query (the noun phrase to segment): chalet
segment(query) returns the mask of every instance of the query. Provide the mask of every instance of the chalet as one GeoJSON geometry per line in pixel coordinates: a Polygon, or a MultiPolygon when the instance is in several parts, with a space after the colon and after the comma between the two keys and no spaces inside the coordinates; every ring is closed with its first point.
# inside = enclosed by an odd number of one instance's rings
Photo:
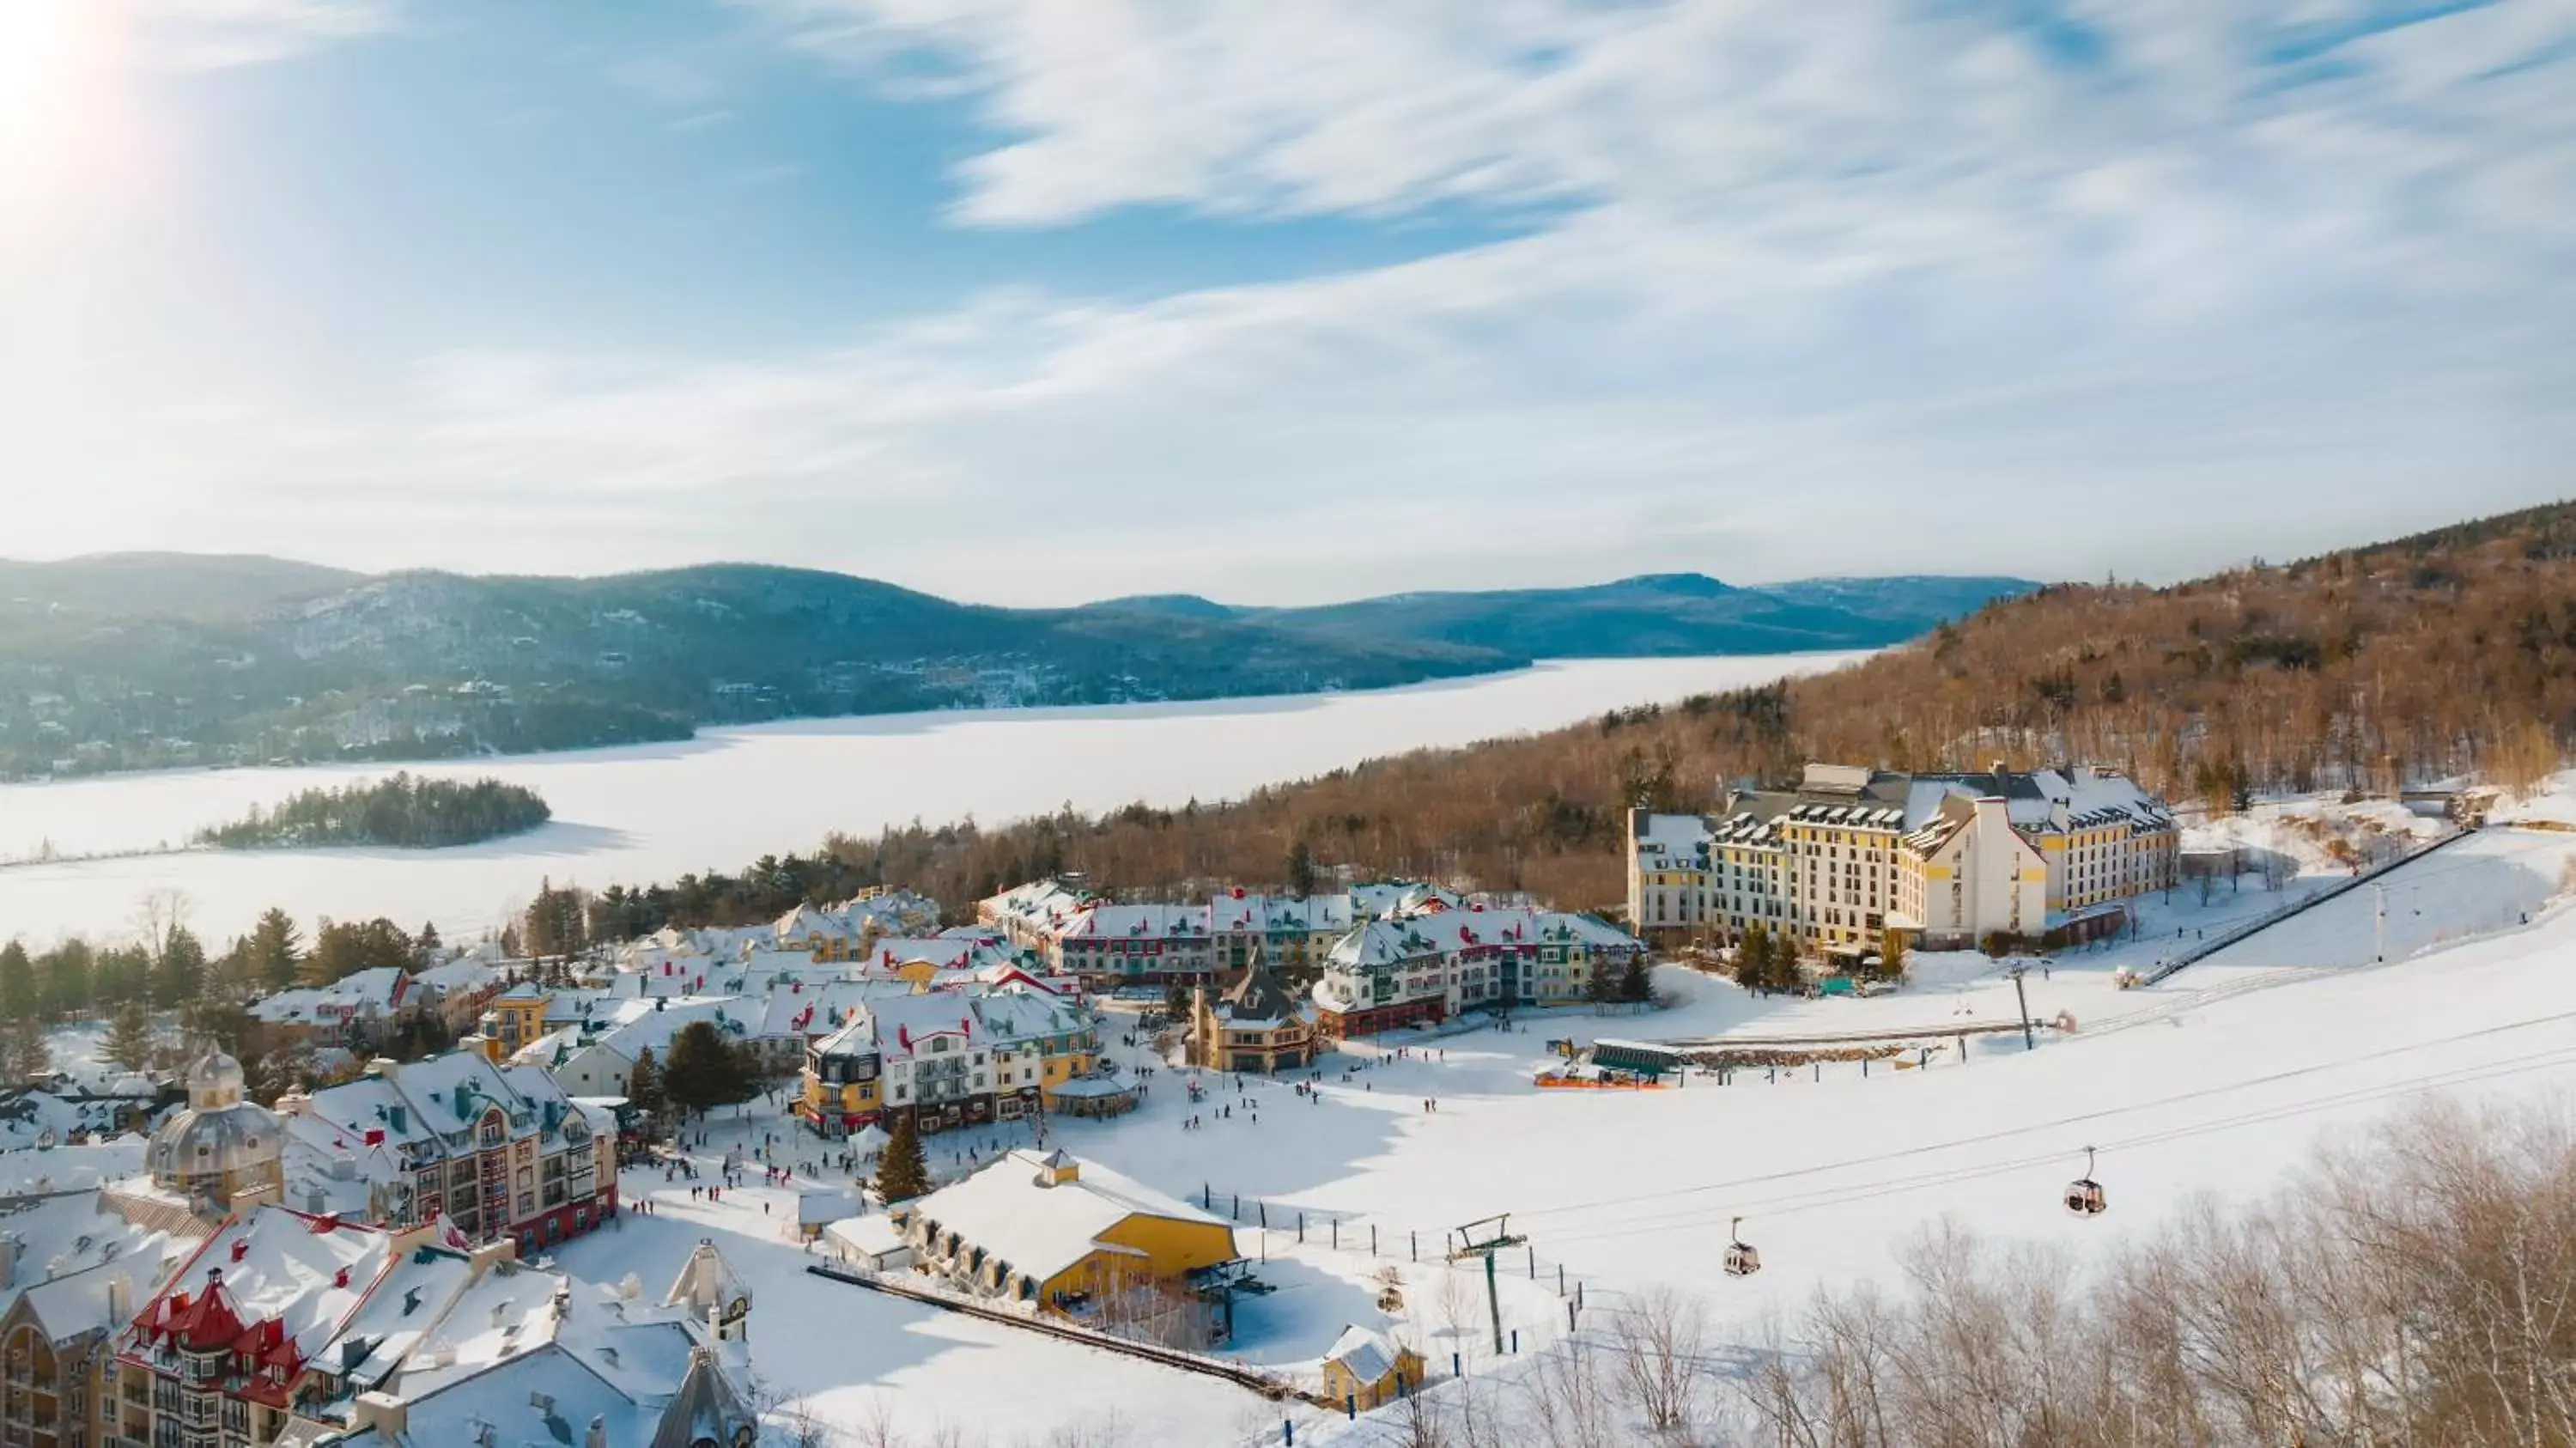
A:
{"type": "Polygon", "coordinates": [[[1425,1362],[1418,1352],[1395,1343],[1381,1333],[1353,1325],[1347,1327],[1326,1352],[1322,1365],[1323,1399],[1332,1406],[1349,1405],[1363,1411],[1377,1408],[1421,1386],[1425,1362]]]}
{"type": "Polygon", "coordinates": [[[1080,1162],[1064,1153],[1015,1150],[961,1181],[897,1207],[893,1213],[921,1269],[978,1295],[1034,1304],[1041,1311],[1081,1319],[1115,1330],[1137,1324],[1183,1321],[1212,1338],[1223,1336],[1225,1295],[1241,1264],[1230,1224],[1095,1164],[1080,1162]]]}
{"type": "Polygon", "coordinates": [[[1257,948],[1240,975],[1222,994],[1212,999],[1203,986],[1195,993],[1189,1055],[1193,1064],[1222,1071],[1270,1073],[1312,1065],[1318,1053],[1320,1039],[1311,1003],[1302,1003],[1274,979],[1257,948]]]}

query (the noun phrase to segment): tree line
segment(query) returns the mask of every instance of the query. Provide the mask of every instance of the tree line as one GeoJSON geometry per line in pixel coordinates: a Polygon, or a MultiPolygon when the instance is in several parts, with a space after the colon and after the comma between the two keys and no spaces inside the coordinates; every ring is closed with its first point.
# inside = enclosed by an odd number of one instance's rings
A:
{"type": "Polygon", "coordinates": [[[0,1053],[0,1081],[21,1082],[50,1068],[46,1031],[53,1022],[105,1018],[113,1024],[129,1012],[181,1011],[188,1035],[213,1039],[238,1056],[247,1046],[247,1002],[295,986],[327,986],[363,970],[387,966],[417,969],[436,959],[444,948],[434,924],[424,924],[416,935],[383,917],[355,922],[318,918],[309,939],[289,914],[273,907],[219,953],[211,953],[168,899],[148,901],[142,926],[132,937],[107,943],[74,936],[33,952],[18,938],[0,942],[0,1053]]]}
{"type": "Polygon", "coordinates": [[[409,848],[439,848],[467,844],[535,829],[550,819],[550,809],[536,791],[494,778],[460,781],[426,778],[400,772],[378,781],[301,791],[264,813],[255,805],[243,819],[197,831],[195,842],[225,848],[298,847],[367,845],[409,848]]]}

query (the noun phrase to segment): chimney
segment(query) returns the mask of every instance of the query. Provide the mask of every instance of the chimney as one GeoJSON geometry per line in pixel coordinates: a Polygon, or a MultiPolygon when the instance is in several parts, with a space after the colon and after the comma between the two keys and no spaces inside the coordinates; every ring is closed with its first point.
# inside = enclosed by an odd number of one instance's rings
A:
{"type": "Polygon", "coordinates": [[[122,1324],[132,1320],[132,1283],[123,1271],[112,1273],[106,1284],[107,1311],[110,1322],[122,1324]]]}
{"type": "Polygon", "coordinates": [[[13,1286],[18,1261],[22,1251],[22,1245],[16,1234],[0,1233],[0,1287],[13,1286]]]}
{"type": "Polygon", "coordinates": [[[583,1448],[608,1448],[607,1429],[604,1416],[594,1415],[588,1422],[583,1448]]]}
{"type": "Polygon", "coordinates": [[[364,1069],[366,1076],[389,1080],[396,1078],[399,1070],[399,1063],[389,1057],[378,1057],[370,1060],[364,1069]]]}
{"type": "Polygon", "coordinates": [[[407,1405],[400,1399],[384,1392],[371,1391],[357,1395],[350,1416],[350,1428],[354,1434],[373,1430],[379,1439],[388,1442],[394,1441],[407,1433],[407,1405]]]}

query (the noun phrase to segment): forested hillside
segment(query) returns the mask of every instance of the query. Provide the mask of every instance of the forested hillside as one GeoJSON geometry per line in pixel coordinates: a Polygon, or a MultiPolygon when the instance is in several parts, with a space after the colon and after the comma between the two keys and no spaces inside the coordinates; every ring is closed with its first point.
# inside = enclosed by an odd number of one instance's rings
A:
{"type": "Polygon", "coordinates": [[[1060,868],[1082,869],[1107,889],[1165,891],[1213,880],[1281,882],[1297,846],[1321,863],[1529,888],[1570,906],[1606,906],[1622,898],[1621,813],[1631,802],[1704,809],[1726,778],[1783,778],[1810,758],[1929,770],[2081,759],[2116,764],[2170,795],[2229,809],[2248,791],[2325,788],[2380,791],[2471,770],[2517,782],[2554,767],[2576,721],[2576,505],[2560,504],[2280,566],[2254,566],[2171,587],[2065,585],[1991,605],[1961,623],[1837,672],[1775,686],[1633,711],[1541,736],[1381,760],[1223,805],[1042,819],[999,829],[909,829],[872,841],[835,840],[826,859],[770,861],[740,877],[698,878],[637,901],[620,918],[710,918],[757,913],[796,893],[887,881],[962,903],[1002,884],[1060,868]]]}
{"type": "Polygon", "coordinates": [[[729,564],[581,579],[406,573],[370,578],[267,558],[121,555],[39,564],[0,562],[0,778],[177,766],[507,753],[680,738],[707,724],[964,707],[1088,704],[1373,688],[1522,667],[1537,657],[1761,652],[1873,647],[1911,636],[2026,584],[2007,579],[1843,579],[1747,590],[1693,575],[1628,581],[1591,588],[1404,595],[1326,609],[1237,609],[1199,599],[1141,598],[1065,610],[967,605],[872,580],[810,570],[729,564]]]}

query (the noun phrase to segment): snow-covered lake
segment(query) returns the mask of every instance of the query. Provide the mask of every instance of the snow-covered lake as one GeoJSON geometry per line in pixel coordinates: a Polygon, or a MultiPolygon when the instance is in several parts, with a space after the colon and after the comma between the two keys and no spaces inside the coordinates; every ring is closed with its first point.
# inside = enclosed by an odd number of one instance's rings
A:
{"type": "MultiPolygon", "coordinates": [[[[1376,692],[1138,706],[931,713],[792,722],[707,732],[685,743],[408,766],[421,775],[501,777],[539,790],[555,813],[549,827],[511,839],[448,851],[342,850],[266,854],[197,852],[0,868],[0,939],[121,931],[154,892],[184,891],[197,929],[219,943],[275,904],[308,924],[315,915],[435,920],[450,937],[495,922],[533,893],[542,876],[601,887],[742,866],[764,854],[811,849],[831,830],[870,835],[889,823],[1016,819],[1069,804],[1080,810],[1225,798],[1387,754],[1551,728],[1621,707],[1834,667],[1860,655],[1816,655],[1553,662],[1515,673],[1376,692]]],[[[392,765],[183,772],[0,787],[0,859],[145,849],[310,788],[385,774],[392,765]]]]}

